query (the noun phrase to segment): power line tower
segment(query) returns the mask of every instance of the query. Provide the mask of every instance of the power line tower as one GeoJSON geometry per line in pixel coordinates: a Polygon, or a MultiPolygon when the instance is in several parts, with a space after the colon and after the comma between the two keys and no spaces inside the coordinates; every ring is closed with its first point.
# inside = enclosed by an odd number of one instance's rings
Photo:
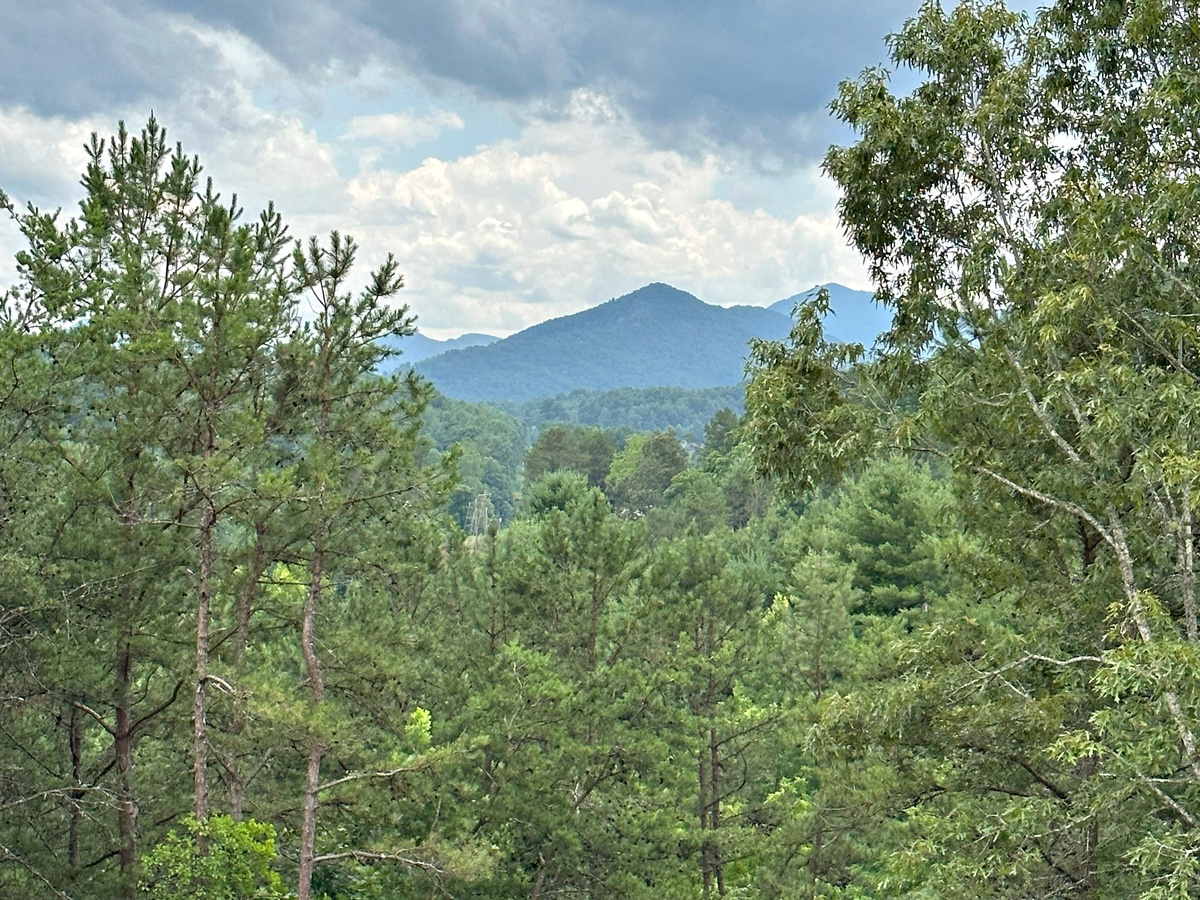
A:
{"type": "Polygon", "coordinates": [[[476,538],[487,533],[492,509],[490,498],[486,491],[476,496],[473,506],[469,531],[469,535],[476,538]]]}

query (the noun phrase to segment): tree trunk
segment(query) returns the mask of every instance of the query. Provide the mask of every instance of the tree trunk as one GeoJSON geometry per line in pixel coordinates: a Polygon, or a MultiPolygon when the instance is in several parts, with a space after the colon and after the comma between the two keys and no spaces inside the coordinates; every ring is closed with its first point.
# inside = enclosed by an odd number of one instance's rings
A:
{"type": "Polygon", "coordinates": [[[70,708],[69,727],[69,741],[73,789],[69,793],[68,862],[73,876],[78,871],[80,864],[79,834],[82,817],[81,802],[84,794],[82,790],[83,776],[82,751],[83,735],[83,721],[78,710],[73,704],[70,708]]]}
{"type": "MultiPolygon", "coordinates": [[[[311,882],[315,852],[316,821],[321,761],[326,748],[319,736],[314,735],[310,747],[302,806],[302,816],[297,899],[310,900],[311,882]]],[[[314,708],[320,706],[324,699],[323,677],[315,646],[315,622],[323,579],[324,546],[323,535],[320,531],[314,540],[314,549],[310,571],[310,582],[303,611],[302,634],[302,653],[307,670],[314,708]]]]}
{"type": "Polygon", "coordinates": [[[589,629],[587,639],[587,663],[589,672],[595,672],[596,666],[597,644],[602,597],[598,573],[592,572],[592,578],[590,604],[590,614],[589,629]]]}
{"type": "MultiPolygon", "coordinates": [[[[266,524],[261,519],[255,522],[256,541],[250,568],[245,582],[239,594],[234,637],[234,667],[236,674],[236,685],[241,686],[245,671],[245,657],[248,645],[250,625],[259,586],[267,564],[266,524]]],[[[243,821],[245,790],[254,773],[247,775],[243,774],[235,739],[223,759],[229,786],[230,817],[235,821],[243,821]]],[[[235,699],[230,731],[233,736],[241,734],[245,727],[244,698],[235,699]]],[[[254,771],[260,770],[265,761],[261,759],[254,771]]]]}
{"type": "Polygon", "coordinates": [[[132,697],[132,654],[129,635],[124,633],[119,639],[114,669],[115,679],[115,720],[114,739],[115,767],[118,775],[117,794],[120,882],[120,897],[134,898],[136,885],[136,825],[137,807],[134,799],[133,784],[133,722],[131,709],[132,697]]]}
{"type": "Polygon", "coordinates": [[[1181,600],[1184,610],[1187,636],[1189,641],[1194,642],[1200,640],[1200,628],[1197,621],[1194,549],[1194,526],[1190,485],[1185,483],[1182,491],[1180,533],[1178,540],[1178,564],[1181,600]]]}
{"type": "Polygon", "coordinates": [[[713,837],[710,862],[716,882],[718,896],[724,897],[726,893],[724,879],[722,854],[717,840],[717,836],[721,823],[720,796],[721,778],[720,744],[717,727],[710,727],[709,743],[711,804],[709,818],[713,837]]]}
{"type": "Polygon", "coordinates": [[[702,892],[705,899],[711,897],[712,885],[711,847],[709,841],[709,799],[711,792],[709,773],[709,757],[703,749],[698,756],[699,817],[701,834],[701,855],[700,864],[702,879],[702,892]]]}
{"type": "Polygon", "coordinates": [[[325,748],[319,740],[314,740],[310,748],[302,806],[302,823],[301,827],[297,900],[310,900],[313,869],[315,852],[316,816],[317,811],[321,764],[325,748]]]}
{"type": "MultiPolygon", "coordinates": [[[[1132,619],[1143,642],[1147,645],[1154,644],[1154,636],[1142,593],[1138,587],[1134,572],[1133,555],[1128,543],[1120,517],[1115,510],[1110,510],[1110,524],[1111,538],[1109,543],[1115,554],[1132,619]]],[[[1180,701],[1177,690],[1167,689],[1163,695],[1167,707],[1176,726],[1183,751],[1184,761],[1195,778],[1200,778],[1200,759],[1197,755],[1197,745],[1190,721],[1180,701]]]]}
{"type": "MultiPolygon", "coordinates": [[[[546,887],[547,873],[551,863],[539,852],[537,873],[531,888],[530,900],[541,900],[546,887]]],[[[553,860],[553,852],[550,859],[553,860]]]]}
{"type": "Polygon", "coordinates": [[[318,705],[324,700],[324,687],[321,669],[315,646],[315,622],[322,584],[324,555],[323,539],[319,535],[315,541],[310,571],[310,582],[306,597],[302,620],[301,649],[308,676],[313,703],[318,705]]]}
{"type": "MultiPolygon", "coordinates": [[[[215,566],[215,529],[217,516],[211,496],[204,499],[204,510],[199,532],[200,558],[196,641],[195,682],[193,709],[193,724],[194,814],[200,822],[209,816],[209,791],[207,771],[208,744],[207,723],[207,688],[209,653],[211,600],[215,566]]],[[[197,847],[202,854],[207,852],[207,841],[200,837],[197,847]]]]}

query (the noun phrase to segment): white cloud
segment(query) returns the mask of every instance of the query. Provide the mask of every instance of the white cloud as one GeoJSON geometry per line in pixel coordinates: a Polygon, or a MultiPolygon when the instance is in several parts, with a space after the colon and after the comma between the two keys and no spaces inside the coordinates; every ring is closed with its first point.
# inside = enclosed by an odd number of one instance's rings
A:
{"type": "Polygon", "coordinates": [[[23,108],[0,109],[0,156],[6,191],[22,193],[12,198],[22,205],[25,200],[52,206],[67,202],[75,192],[75,185],[87,162],[86,146],[93,131],[106,135],[116,125],[87,119],[73,121],[60,117],[41,118],[23,108]]]}
{"type": "MultiPolygon", "coordinates": [[[[63,206],[64,217],[73,215],[79,192],[77,185],[88,159],[86,148],[93,130],[106,135],[110,129],[88,120],[72,121],[59,117],[41,118],[22,108],[0,109],[0,185],[18,212],[23,212],[27,204],[33,204],[47,212],[63,206]]],[[[0,212],[0,292],[14,281],[16,274],[15,255],[24,245],[17,226],[6,213],[0,212]]]]}
{"type": "MultiPolygon", "coordinates": [[[[370,243],[389,242],[409,277],[406,298],[429,333],[442,336],[469,329],[505,334],[553,316],[571,313],[657,280],[670,282],[714,304],[765,304],[828,280],[865,284],[861,261],[845,244],[830,203],[825,212],[782,219],[758,209],[743,209],[716,195],[714,186],[737,176],[715,155],[698,160],[651,147],[611,104],[592,96],[577,99],[568,118],[531,122],[519,139],[495,143],[454,161],[429,159],[411,172],[367,168],[350,181],[351,212],[360,233],[370,236],[370,243]]],[[[795,176],[792,188],[830,194],[816,167],[795,176]]]]}
{"type": "Polygon", "coordinates": [[[415,116],[403,113],[356,116],[350,119],[344,138],[350,140],[373,140],[406,146],[414,146],[434,140],[447,129],[462,130],[465,123],[458,114],[444,110],[436,110],[424,116],[415,116]]]}
{"type": "Polygon", "coordinates": [[[295,114],[265,110],[255,105],[249,92],[238,86],[215,86],[191,84],[179,101],[166,108],[160,118],[170,126],[170,137],[182,140],[185,149],[196,148],[207,173],[213,177],[216,187],[226,195],[234,191],[247,209],[260,209],[272,200],[288,219],[335,217],[346,201],[345,182],[336,165],[334,150],[295,114]]]}
{"type": "MultiPolygon", "coordinates": [[[[337,141],[324,140],[298,111],[265,109],[247,86],[272,67],[244,43],[215,44],[228,50],[228,65],[203,80],[189,80],[156,107],[160,119],[188,153],[196,153],[226,197],[235,190],[251,214],[273,199],[297,238],[337,229],[358,239],[363,269],[378,264],[389,251],[395,253],[409,285],[400,297],[417,313],[423,331],[440,338],[472,330],[504,334],[605,301],[653,281],[667,281],[714,304],[765,304],[828,280],[865,287],[862,263],[846,243],[836,222],[830,187],[814,166],[779,182],[782,190],[815,200],[794,205],[803,215],[770,214],[748,200],[763,190],[761,176],[739,194],[745,172],[734,162],[712,154],[698,158],[654,147],[616,105],[598,93],[577,93],[564,117],[529,120],[517,138],[494,141],[456,159],[429,158],[413,169],[385,168],[382,155],[363,151],[354,174],[338,171],[337,141]]],[[[123,109],[104,122],[43,119],[22,110],[0,110],[0,184],[22,200],[14,181],[60,203],[75,204],[83,158],[82,145],[93,128],[107,134],[121,115],[136,129],[140,117],[123,109]]],[[[387,140],[427,129],[459,127],[462,120],[450,110],[423,116],[399,112],[354,118],[344,134],[365,140],[387,140]]],[[[0,283],[11,281],[12,230],[0,228],[0,283]]]]}

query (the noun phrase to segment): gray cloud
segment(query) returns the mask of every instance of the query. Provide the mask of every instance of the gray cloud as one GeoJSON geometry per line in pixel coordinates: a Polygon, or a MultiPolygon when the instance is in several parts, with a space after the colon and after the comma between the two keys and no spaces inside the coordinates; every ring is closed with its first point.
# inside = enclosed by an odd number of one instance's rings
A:
{"type": "Polygon", "coordinates": [[[0,104],[26,107],[42,115],[79,116],[124,103],[150,100],[174,92],[174,83],[185,71],[201,71],[215,64],[215,54],[186,34],[168,27],[167,16],[149,4],[137,2],[113,4],[88,0],[46,0],[32,5],[8,0],[0,3],[0,104]]]}
{"type": "Polygon", "coordinates": [[[503,0],[366,0],[337,4],[322,0],[162,0],[164,7],[245,33],[294,71],[352,67],[372,57],[402,67],[432,83],[452,83],[468,87],[484,97],[522,103],[560,100],[575,88],[595,88],[612,96],[652,133],[680,147],[696,141],[740,145],[757,155],[786,163],[822,150],[832,132],[823,113],[839,81],[885,59],[883,37],[916,10],[916,0],[666,0],[649,4],[627,0],[503,0]]]}
{"type": "Polygon", "coordinates": [[[917,10],[918,0],[573,0],[177,0],[44,0],[34,8],[9,0],[0,3],[0,102],[29,106],[41,114],[75,115],[174,94],[180,79],[201,74],[215,64],[213,51],[170,23],[183,17],[246,35],[301,79],[318,79],[355,70],[368,61],[381,61],[425,80],[430,86],[462,85],[482,96],[544,113],[559,108],[573,89],[592,88],[614,98],[657,142],[693,152],[715,145],[743,149],[766,171],[818,156],[836,132],[825,111],[839,81],[885,59],[884,36],[917,10]]]}

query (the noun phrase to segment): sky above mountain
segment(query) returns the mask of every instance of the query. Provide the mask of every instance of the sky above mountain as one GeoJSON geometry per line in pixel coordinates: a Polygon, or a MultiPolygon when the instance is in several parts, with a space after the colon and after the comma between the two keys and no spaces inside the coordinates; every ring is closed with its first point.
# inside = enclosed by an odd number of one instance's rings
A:
{"type": "MultiPolygon", "coordinates": [[[[137,129],[152,111],[189,154],[198,154],[219,189],[255,211],[273,199],[298,236],[340,229],[360,241],[362,263],[373,266],[393,251],[407,277],[403,296],[426,333],[441,338],[474,330],[503,336],[545,319],[574,312],[654,281],[671,282],[714,304],[767,304],[823,281],[868,288],[862,264],[837,227],[835,190],[819,171],[827,145],[850,139],[826,110],[839,81],[886,60],[885,36],[918,10],[918,0],[359,0],[0,0],[0,186],[15,202],[74,208],[89,133],[110,134],[120,119],[137,129]]],[[[11,223],[0,224],[0,285],[11,282],[18,237],[11,223]]]]}

